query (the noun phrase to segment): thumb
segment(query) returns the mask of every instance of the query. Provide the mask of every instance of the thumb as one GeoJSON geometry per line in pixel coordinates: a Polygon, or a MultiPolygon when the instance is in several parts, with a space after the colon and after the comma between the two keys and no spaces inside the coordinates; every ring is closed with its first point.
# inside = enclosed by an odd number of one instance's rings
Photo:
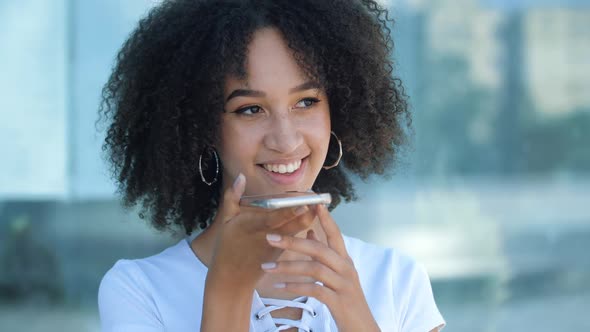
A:
{"type": "Polygon", "coordinates": [[[238,214],[240,210],[239,201],[245,190],[246,180],[244,175],[241,172],[236,178],[230,188],[226,189],[223,196],[223,200],[221,206],[223,222],[227,222],[238,214]]]}

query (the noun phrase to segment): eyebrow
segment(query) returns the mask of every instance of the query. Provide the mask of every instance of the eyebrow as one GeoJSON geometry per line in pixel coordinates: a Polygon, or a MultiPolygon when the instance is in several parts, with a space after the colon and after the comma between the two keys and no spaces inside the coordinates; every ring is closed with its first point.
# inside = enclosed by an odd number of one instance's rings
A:
{"type": "MultiPolygon", "coordinates": [[[[226,102],[233,98],[242,96],[249,97],[263,97],[267,95],[264,92],[255,90],[245,89],[236,89],[227,97],[226,102]]],[[[297,86],[289,90],[289,95],[294,93],[312,89],[320,89],[320,84],[314,81],[308,81],[297,86]]]]}

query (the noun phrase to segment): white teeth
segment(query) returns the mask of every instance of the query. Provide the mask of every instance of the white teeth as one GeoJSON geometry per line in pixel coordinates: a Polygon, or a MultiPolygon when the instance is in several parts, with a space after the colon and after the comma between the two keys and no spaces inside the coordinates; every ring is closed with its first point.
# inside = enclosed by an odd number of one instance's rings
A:
{"type": "Polygon", "coordinates": [[[300,168],[302,162],[303,161],[299,160],[288,164],[263,164],[263,166],[266,170],[277,173],[283,174],[288,173],[292,173],[300,168]]]}

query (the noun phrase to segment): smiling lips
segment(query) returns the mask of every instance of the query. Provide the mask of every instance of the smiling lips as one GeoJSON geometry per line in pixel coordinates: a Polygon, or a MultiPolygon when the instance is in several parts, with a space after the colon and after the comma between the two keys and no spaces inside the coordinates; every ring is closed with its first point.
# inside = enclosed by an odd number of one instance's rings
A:
{"type": "Polygon", "coordinates": [[[301,167],[302,161],[303,160],[299,160],[286,164],[262,164],[263,167],[268,171],[281,174],[292,173],[299,169],[301,167]]]}
{"type": "Polygon", "coordinates": [[[259,164],[260,168],[264,169],[264,174],[276,184],[283,185],[294,185],[299,182],[304,174],[305,165],[307,164],[307,157],[294,161],[288,163],[264,164],[259,164]]]}

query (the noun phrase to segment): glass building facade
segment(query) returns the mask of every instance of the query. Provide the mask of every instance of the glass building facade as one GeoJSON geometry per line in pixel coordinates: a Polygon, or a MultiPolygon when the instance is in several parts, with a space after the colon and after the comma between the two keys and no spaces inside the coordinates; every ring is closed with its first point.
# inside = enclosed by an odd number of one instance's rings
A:
{"type": "MultiPolygon", "coordinates": [[[[448,323],[448,331],[590,331],[585,314],[590,306],[590,131],[590,4],[585,1],[482,1],[471,0],[405,1],[383,1],[396,21],[393,31],[397,69],[410,96],[414,131],[411,143],[390,180],[371,179],[367,182],[357,181],[360,200],[337,208],[333,214],[344,233],[401,250],[419,259],[429,271],[438,305],[448,323]]],[[[106,165],[101,158],[102,130],[96,122],[101,89],[109,74],[117,50],[138,21],[157,1],[0,0],[0,261],[0,331],[100,331],[96,300],[100,279],[117,259],[147,257],[176,242],[179,237],[153,230],[132,211],[122,210],[106,165]]]]}

